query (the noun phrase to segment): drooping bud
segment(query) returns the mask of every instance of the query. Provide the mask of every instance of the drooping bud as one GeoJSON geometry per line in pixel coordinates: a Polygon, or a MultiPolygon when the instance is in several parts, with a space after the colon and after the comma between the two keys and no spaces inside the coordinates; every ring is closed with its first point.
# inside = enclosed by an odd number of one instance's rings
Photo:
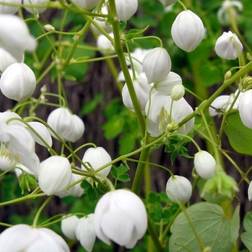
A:
{"type": "Polygon", "coordinates": [[[230,31],[228,32],[224,32],[217,40],[215,46],[215,51],[218,56],[224,59],[229,60],[234,60],[238,58],[241,54],[243,50],[243,46],[238,37],[238,36],[230,31]]]}
{"type": "Polygon", "coordinates": [[[205,36],[205,28],[202,22],[202,21],[196,14],[189,10],[185,10],[178,14],[172,26],[171,32],[173,40],[178,47],[183,50],[187,52],[190,52],[196,49],[201,42],[205,36]]]}
{"type": "Polygon", "coordinates": [[[17,62],[17,61],[9,52],[2,48],[0,48],[0,72],[3,72],[6,68],[12,64],[17,62]]]}
{"type": "Polygon", "coordinates": [[[118,18],[122,21],[126,21],[130,19],[136,12],[138,8],[138,0],[115,0],[116,10],[118,18]]]}
{"type": "Polygon", "coordinates": [[[189,201],[191,197],[192,193],[192,186],[190,181],[186,178],[182,176],[175,175],[175,176],[170,177],[166,185],[166,193],[169,198],[173,201],[176,202],[185,203],[189,201]]]}
{"type": "MultiPolygon", "coordinates": [[[[97,40],[97,46],[100,51],[105,55],[111,54],[114,53],[114,47],[110,40],[104,35],[102,34],[100,35],[99,36],[97,40]]],[[[111,33],[109,34],[111,38],[113,38],[113,34],[111,33]]]]}
{"type": "Polygon", "coordinates": [[[136,245],[137,241],[141,239],[144,235],[147,229],[147,215],[145,207],[141,199],[135,194],[127,190],[121,189],[120,190],[112,191],[107,193],[101,198],[96,206],[94,217],[96,235],[103,241],[109,245],[111,240],[116,243],[129,249],[131,249],[136,245]]]}
{"type": "Polygon", "coordinates": [[[239,98],[239,103],[238,108],[240,117],[242,122],[246,127],[251,128],[252,128],[252,113],[251,109],[252,103],[252,90],[248,90],[242,94],[240,100],[239,98]]]}
{"type": "Polygon", "coordinates": [[[183,85],[181,84],[177,84],[179,85],[176,85],[172,88],[171,95],[172,100],[177,101],[184,97],[185,93],[185,89],[183,85]]]}
{"type": "Polygon", "coordinates": [[[69,239],[72,240],[76,240],[76,238],[75,231],[78,224],[80,220],[79,219],[77,216],[68,216],[70,217],[65,217],[61,222],[61,230],[64,235],[69,239]]]}
{"type": "Polygon", "coordinates": [[[146,55],[143,61],[143,70],[145,73],[149,82],[149,83],[158,82],[164,80],[169,73],[171,69],[171,61],[170,57],[168,53],[164,48],[158,47],[149,51],[146,55]]]}
{"type": "Polygon", "coordinates": [[[0,80],[0,88],[3,94],[8,98],[13,100],[20,101],[28,98],[31,97],[36,87],[36,78],[33,72],[26,64],[22,63],[15,63],[11,65],[3,72],[3,73],[0,80]]]}
{"type": "Polygon", "coordinates": [[[206,151],[200,151],[194,155],[194,166],[197,173],[200,177],[204,179],[208,179],[214,176],[216,171],[216,161],[212,155],[206,151]]]}

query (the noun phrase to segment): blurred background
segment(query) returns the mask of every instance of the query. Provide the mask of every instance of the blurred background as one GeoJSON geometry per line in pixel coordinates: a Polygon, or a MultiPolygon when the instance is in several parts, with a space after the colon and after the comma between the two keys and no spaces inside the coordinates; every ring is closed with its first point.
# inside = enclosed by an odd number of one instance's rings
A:
{"type": "MultiPolygon", "coordinates": [[[[75,146],[88,142],[93,142],[97,145],[106,148],[113,158],[136,149],[139,144],[140,138],[137,121],[133,113],[124,107],[121,99],[120,84],[114,78],[120,70],[117,59],[87,64],[76,64],[68,66],[65,70],[64,86],[70,109],[83,118],[86,128],[83,138],[75,146]]],[[[185,5],[200,16],[207,29],[207,37],[193,53],[185,53],[176,47],[172,41],[170,32],[171,26],[177,14],[181,10],[181,6],[177,4],[170,8],[164,8],[158,0],[140,0],[139,12],[129,22],[127,28],[123,23],[121,29],[126,33],[132,28],[141,30],[146,28],[145,35],[155,35],[161,38],[171,57],[173,66],[172,70],[182,76],[184,85],[190,90],[197,94],[198,98],[188,92],[186,98],[194,108],[222,84],[225,73],[238,62],[223,61],[215,55],[214,48],[215,41],[222,32],[230,30],[229,23],[224,24],[218,17],[218,13],[224,1],[218,0],[184,0],[185,5]]],[[[174,138],[167,141],[165,146],[153,152],[150,161],[167,167],[177,174],[191,178],[193,164],[192,157],[196,150],[193,145],[183,140],[174,138]]],[[[238,122],[233,127],[226,129],[222,145],[245,172],[252,166],[252,131],[248,130],[247,134],[240,132],[241,127],[238,122]]],[[[62,200],[55,198],[45,210],[42,220],[60,213],[72,213],[81,212],[92,213],[101,191],[92,189],[88,183],[84,182],[85,195],[79,199],[67,197],[62,200]]],[[[150,214],[154,222],[163,218],[171,221],[172,212],[176,211],[176,206],[163,208],[164,203],[167,207],[167,202],[163,195],[157,192],[165,192],[165,185],[169,176],[168,172],[150,166],[152,183],[151,188],[153,192],[147,201],[151,205],[150,214]]],[[[79,30],[85,22],[81,16],[67,11],[48,10],[41,15],[39,20],[40,24],[35,20],[28,21],[31,32],[35,37],[42,34],[42,26],[49,23],[59,29],[64,18],[65,31],[79,30]]],[[[0,208],[0,221],[13,224],[22,223],[31,223],[36,209],[42,202],[40,198],[36,201],[28,201],[24,203],[0,208]]],[[[40,40],[36,54],[26,56],[25,61],[35,72],[38,77],[42,74],[45,67],[49,65],[53,56],[52,49],[47,38],[40,40]],[[41,68],[41,62],[48,62],[41,68]]],[[[15,174],[8,174],[0,178],[0,201],[2,202],[22,196],[22,188],[27,193],[24,183],[20,177],[17,181],[15,174]]],[[[236,18],[240,32],[247,44],[252,47],[252,0],[242,0],[243,10],[237,13],[236,18]]],[[[250,207],[247,198],[247,186],[230,163],[224,159],[225,169],[229,175],[233,176],[239,184],[239,197],[235,200],[241,204],[241,214],[250,207]]],[[[73,57],[98,57],[102,56],[96,48],[96,39],[93,33],[89,32],[85,40],[81,42],[73,57]]],[[[117,187],[127,187],[131,182],[131,178],[136,166],[135,162],[129,162],[130,172],[126,169],[121,169],[121,175],[114,172],[110,175],[112,181],[117,180],[117,187]]],[[[38,85],[36,97],[39,93],[40,88],[45,85],[50,92],[57,92],[56,75],[56,70],[52,69],[38,85]]],[[[150,48],[158,46],[157,41],[148,39],[149,40],[138,40],[130,44],[131,50],[138,48],[150,48]]],[[[48,115],[53,108],[40,105],[35,112],[42,118],[46,120],[48,115]]],[[[0,95],[1,112],[12,108],[16,104],[0,95]]],[[[96,243],[94,251],[124,251],[116,246],[112,248],[101,243],[96,243]]],[[[37,146],[40,159],[45,159],[48,155],[46,150],[37,146]]],[[[133,251],[145,251],[145,243],[141,242],[133,251]]],[[[195,138],[202,148],[207,148],[207,143],[198,137],[195,138]]],[[[71,251],[85,251],[77,244],[73,244],[71,251]]],[[[196,187],[193,201],[197,201],[200,196],[196,187]]],[[[217,130],[221,121],[216,117],[214,122],[217,130]]],[[[56,224],[52,228],[60,233],[60,225],[56,224]]],[[[53,34],[50,38],[52,42],[58,39],[53,34]]],[[[227,93],[234,93],[236,88],[232,87],[227,93]]],[[[72,36],[66,37],[71,42],[72,44],[72,36]]],[[[84,150],[79,153],[81,158],[84,150]]],[[[54,147],[59,148],[56,142],[54,147]]],[[[27,114],[28,110],[22,113],[27,114]]],[[[24,17],[28,14],[24,12],[24,17]]]]}

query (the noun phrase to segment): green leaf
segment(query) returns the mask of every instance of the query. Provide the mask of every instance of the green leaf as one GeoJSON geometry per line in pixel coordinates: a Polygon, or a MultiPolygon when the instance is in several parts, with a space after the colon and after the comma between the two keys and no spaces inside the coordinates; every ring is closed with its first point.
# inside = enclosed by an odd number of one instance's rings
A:
{"type": "Polygon", "coordinates": [[[113,139],[119,135],[123,130],[125,121],[123,117],[119,115],[120,116],[114,116],[107,121],[103,126],[104,134],[107,140],[113,139]]]}
{"type": "Polygon", "coordinates": [[[200,203],[193,205],[186,210],[187,216],[183,212],[178,215],[171,228],[172,235],[170,239],[169,246],[170,252],[182,252],[189,251],[198,252],[202,251],[199,245],[199,238],[204,248],[210,247],[211,252],[230,252],[235,241],[236,241],[239,228],[239,211],[237,210],[232,219],[227,219],[222,208],[218,204],[204,203],[200,203]],[[195,231],[198,238],[197,240],[195,236],[195,231]]]}
{"type": "Polygon", "coordinates": [[[103,100],[103,96],[100,92],[99,94],[96,94],[94,98],[86,103],[82,105],[81,112],[80,110],[80,115],[83,116],[93,112],[96,108],[101,102],[103,100]]]}
{"type": "Polygon", "coordinates": [[[130,177],[128,173],[129,172],[129,168],[125,165],[124,164],[120,164],[120,166],[113,166],[111,172],[112,176],[117,180],[121,182],[126,182],[130,181],[130,177]]]}
{"type": "Polygon", "coordinates": [[[250,213],[247,213],[244,219],[243,224],[245,231],[245,232],[241,234],[241,239],[244,244],[248,249],[250,251],[252,251],[252,212],[248,212],[250,213]]]}
{"type": "Polygon", "coordinates": [[[230,114],[227,118],[226,123],[224,130],[228,138],[230,144],[235,151],[239,153],[248,155],[252,155],[252,130],[244,126],[240,118],[238,113],[232,113],[234,114],[230,114]]]}

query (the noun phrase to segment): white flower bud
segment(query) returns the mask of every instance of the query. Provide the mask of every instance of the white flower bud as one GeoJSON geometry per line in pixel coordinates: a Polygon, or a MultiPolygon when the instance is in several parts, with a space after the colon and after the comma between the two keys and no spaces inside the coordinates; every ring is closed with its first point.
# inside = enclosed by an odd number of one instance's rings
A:
{"type": "Polygon", "coordinates": [[[87,9],[91,9],[95,7],[99,2],[99,0],[72,0],[73,3],[82,8],[87,9]]]}
{"type": "Polygon", "coordinates": [[[129,249],[131,249],[136,245],[137,241],[141,239],[144,235],[147,229],[147,215],[145,207],[141,199],[137,195],[127,190],[121,189],[113,191],[107,193],[101,198],[96,206],[95,213],[95,226],[96,236],[103,241],[109,245],[111,240],[116,243],[129,249]]]}
{"type": "Polygon", "coordinates": [[[172,89],[171,96],[172,100],[177,101],[184,97],[185,93],[185,89],[183,85],[181,84],[177,85],[175,85],[172,89]]]}
{"type": "Polygon", "coordinates": [[[2,48],[0,48],[0,72],[3,72],[6,68],[12,64],[17,62],[17,61],[9,52],[2,48]]]}
{"type": "Polygon", "coordinates": [[[220,114],[220,112],[224,112],[226,111],[229,104],[230,99],[230,95],[220,95],[222,96],[218,96],[212,103],[209,108],[209,112],[210,116],[214,117],[215,116],[220,114]]]}
{"type": "Polygon", "coordinates": [[[173,72],[170,72],[162,81],[155,83],[155,88],[160,94],[170,96],[172,92],[173,87],[177,85],[181,85],[182,84],[182,80],[180,76],[177,74],[173,72]]]}
{"type": "Polygon", "coordinates": [[[183,50],[187,52],[190,52],[196,49],[201,42],[205,36],[205,29],[201,19],[194,13],[193,12],[189,10],[185,10],[178,14],[172,26],[171,32],[173,40],[178,47],[183,50]]]}
{"type": "Polygon", "coordinates": [[[171,69],[171,61],[170,57],[168,53],[164,48],[159,47],[151,50],[147,53],[143,61],[143,70],[145,73],[149,82],[150,83],[154,82],[158,82],[166,78],[166,77],[169,73],[171,69]]]}
{"type": "Polygon", "coordinates": [[[192,193],[192,186],[190,181],[186,178],[182,176],[175,175],[175,176],[169,178],[169,179],[166,185],[166,192],[167,196],[173,201],[176,202],[185,203],[189,201],[191,197],[192,193]]]}
{"type": "Polygon", "coordinates": [[[65,217],[61,222],[61,230],[64,235],[69,239],[72,240],[76,240],[76,238],[75,231],[78,224],[80,220],[79,219],[77,216],[72,216],[68,217],[65,217]]]}
{"type": "Polygon", "coordinates": [[[36,87],[36,78],[33,72],[28,66],[23,63],[15,63],[11,65],[2,73],[2,75],[0,81],[0,88],[2,93],[8,98],[13,100],[20,101],[28,98],[31,97],[36,87]]]}
{"type": "Polygon", "coordinates": [[[14,57],[20,62],[23,60],[23,55],[24,51],[34,51],[36,47],[36,41],[30,34],[27,26],[23,19],[13,15],[0,15],[0,47],[4,48],[6,50],[14,57]]]}
{"type": "Polygon", "coordinates": [[[252,201],[252,180],[249,184],[248,191],[248,200],[251,201],[252,201]]]}
{"type": "MultiPolygon", "coordinates": [[[[97,46],[100,51],[104,54],[105,54],[105,55],[114,53],[114,47],[111,42],[106,36],[102,34],[101,36],[100,34],[97,40],[97,46]]],[[[111,33],[109,35],[113,40],[113,34],[111,33]]]]}
{"type": "MultiPolygon", "coordinates": [[[[88,148],[84,154],[82,161],[87,164],[88,167],[91,166],[90,168],[94,169],[95,171],[101,168],[106,165],[112,161],[111,157],[106,150],[102,147],[98,147],[94,148],[88,148]]],[[[108,176],[108,173],[109,175],[111,169],[111,165],[109,165],[109,166],[102,170],[98,172],[98,174],[104,177],[108,176]]],[[[86,167],[82,166],[82,169],[86,170],[86,167]]]]}
{"type": "Polygon", "coordinates": [[[41,145],[45,147],[51,147],[52,145],[52,139],[49,131],[47,127],[45,127],[42,123],[38,122],[30,122],[28,123],[31,128],[31,130],[28,126],[27,128],[32,136],[35,142],[36,142],[41,145]]]}
{"type": "Polygon", "coordinates": [[[215,46],[215,51],[218,56],[224,59],[229,60],[234,60],[238,58],[241,54],[243,50],[243,46],[238,37],[238,36],[230,31],[228,32],[224,32],[217,40],[215,46]]]}
{"type": "Polygon", "coordinates": [[[251,128],[252,128],[252,113],[251,109],[252,105],[252,90],[249,90],[245,92],[241,95],[241,97],[239,101],[239,106],[238,108],[240,117],[242,122],[246,127],[251,128]]]}
{"type": "MultiPolygon", "coordinates": [[[[53,129],[58,136],[66,140],[71,142],[75,142],[79,140],[82,136],[84,132],[85,128],[85,126],[83,122],[78,116],[71,113],[69,109],[65,108],[61,107],[63,108],[58,108],[52,111],[49,115],[47,121],[48,125],[53,129]]],[[[52,134],[53,136],[57,138],[57,137],[52,134]]]]}
{"type": "Polygon", "coordinates": [[[9,124],[19,124],[23,126],[23,123],[18,120],[21,120],[21,117],[17,114],[16,113],[9,110],[8,110],[4,112],[0,112],[0,123],[9,124]]]}
{"type": "Polygon", "coordinates": [[[37,251],[60,252],[71,252],[66,242],[57,234],[53,231],[49,229],[45,228],[34,228],[30,226],[23,224],[19,224],[6,229],[0,235],[0,245],[1,251],[6,252],[11,252],[26,251],[33,252],[37,251]]]}
{"type": "Polygon", "coordinates": [[[35,14],[41,13],[45,11],[46,9],[47,3],[48,5],[49,0],[23,0],[25,5],[34,5],[34,8],[33,6],[25,7],[27,6],[23,7],[29,12],[35,14]],[[36,5],[40,6],[44,6],[42,7],[35,7],[36,5]]]}
{"type": "Polygon", "coordinates": [[[0,2],[4,4],[0,4],[0,14],[15,14],[21,6],[21,0],[3,0],[0,2]],[[14,6],[9,5],[8,7],[8,4],[13,4],[20,5],[20,7],[16,6],[12,5],[14,6]],[[4,5],[5,4],[7,5],[4,5]]]}
{"type": "MultiPolygon", "coordinates": [[[[148,101],[150,89],[151,89],[146,77],[147,76],[143,73],[141,73],[133,83],[136,94],[141,108],[143,112],[144,112],[147,101],[148,101]]],[[[131,110],[134,111],[134,107],[129,93],[127,85],[125,84],[122,90],[122,99],[125,106],[131,110]]]]}
{"type": "Polygon", "coordinates": [[[115,0],[116,10],[118,18],[122,21],[126,21],[130,19],[137,11],[138,7],[138,0],[115,0]]]}
{"type": "Polygon", "coordinates": [[[206,151],[200,151],[194,155],[194,166],[197,173],[200,177],[204,179],[208,179],[214,176],[216,171],[216,161],[212,155],[206,151]]]}
{"type": "Polygon", "coordinates": [[[70,184],[72,177],[71,166],[67,158],[59,156],[53,156],[41,162],[38,176],[39,184],[40,187],[43,192],[48,195],[56,195],[61,192],[65,190],[68,185],[70,184]]]}
{"type": "Polygon", "coordinates": [[[175,3],[176,2],[178,1],[176,0],[160,0],[160,1],[164,6],[168,6],[175,3]]]}
{"type": "Polygon", "coordinates": [[[80,242],[83,248],[88,252],[92,252],[93,248],[95,243],[96,237],[94,222],[94,214],[91,214],[87,216],[82,218],[81,218],[76,228],[75,233],[77,238],[80,242]]]}
{"type": "Polygon", "coordinates": [[[49,32],[55,31],[55,27],[50,24],[46,24],[45,26],[44,24],[44,29],[49,32]]]}

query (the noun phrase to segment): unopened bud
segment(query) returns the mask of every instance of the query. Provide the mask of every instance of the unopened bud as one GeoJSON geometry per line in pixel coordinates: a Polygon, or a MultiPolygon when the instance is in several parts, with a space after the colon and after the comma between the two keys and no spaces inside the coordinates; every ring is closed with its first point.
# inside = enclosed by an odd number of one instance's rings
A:
{"type": "Polygon", "coordinates": [[[177,84],[179,85],[176,85],[172,88],[171,95],[172,100],[175,100],[176,101],[181,99],[185,94],[185,89],[183,85],[181,84],[177,84]]]}
{"type": "Polygon", "coordinates": [[[45,26],[44,24],[44,29],[49,32],[55,31],[55,27],[50,24],[46,24],[45,26]]]}

